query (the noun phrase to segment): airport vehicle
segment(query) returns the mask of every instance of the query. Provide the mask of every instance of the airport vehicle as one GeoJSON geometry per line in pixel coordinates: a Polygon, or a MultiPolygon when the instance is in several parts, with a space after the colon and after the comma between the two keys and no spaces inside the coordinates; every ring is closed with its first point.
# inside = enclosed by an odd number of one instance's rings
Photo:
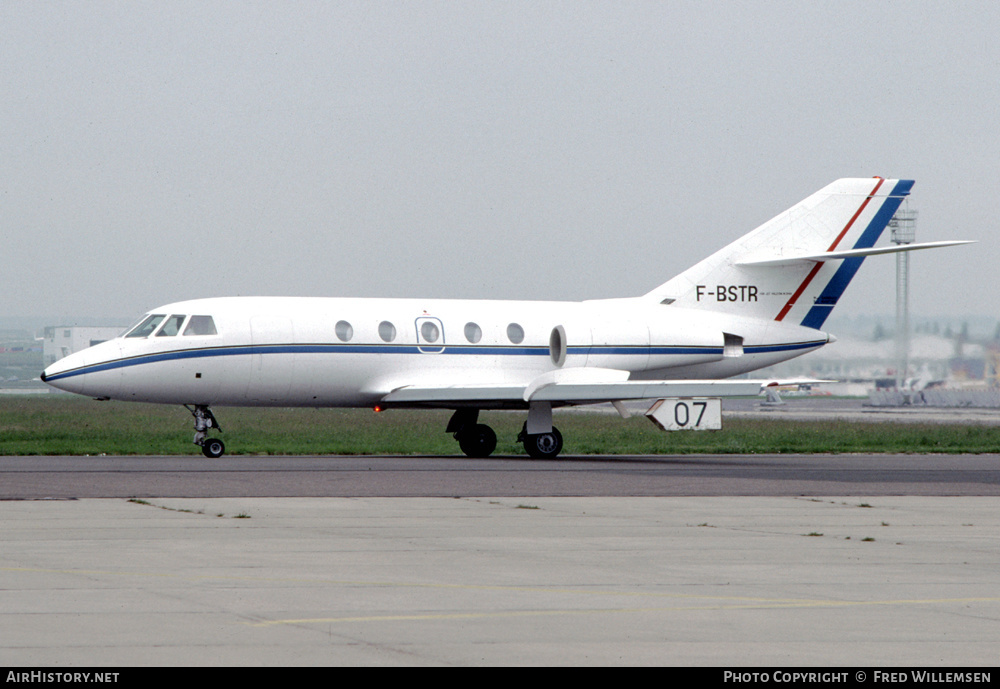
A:
{"type": "Polygon", "coordinates": [[[520,439],[530,457],[553,458],[562,450],[563,439],[552,423],[552,407],[609,402],[627,416],[626,400],[651,400],[649,416],[662,427],[702,428],[721,420],[719,397],[756,394],[775,382],[732,378],[813,351],[834,340],[821,328],[866,256],[963,243],[940,242],[873,248],[914,182],[873,178],[838,180],[643,296],[578,302],[260,297],[207,298],[174,303],[154,309],[121,336],[56,361],[41,378],[51,386],[97,398],[186,405],[195,418],[195,441],[209,458],[223,455],[224,443],[208,431],[220,428],[211,406],[397,407],[454,409],[447,428],[468,456],[485,458],[496,448],[496,434],[478,419],[480,410],[524,409],[528,415],[520,439]]]}

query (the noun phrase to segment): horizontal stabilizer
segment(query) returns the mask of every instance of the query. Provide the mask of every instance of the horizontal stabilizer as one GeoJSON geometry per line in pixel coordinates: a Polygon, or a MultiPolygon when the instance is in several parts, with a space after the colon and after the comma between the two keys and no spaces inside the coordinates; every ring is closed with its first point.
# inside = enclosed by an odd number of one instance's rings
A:
{"type": "Polygon", "coordinates": [[[843,259],[927,249],[937,248],[975,243],[972,239],[962,241],[945,241],[898,245],[885,247],[857,249],[785,256],[758,259],[752,257],[735,263],[740,266],[774,266],[791,265],[804,262],[820,262],[837,259],[843,259]]]}

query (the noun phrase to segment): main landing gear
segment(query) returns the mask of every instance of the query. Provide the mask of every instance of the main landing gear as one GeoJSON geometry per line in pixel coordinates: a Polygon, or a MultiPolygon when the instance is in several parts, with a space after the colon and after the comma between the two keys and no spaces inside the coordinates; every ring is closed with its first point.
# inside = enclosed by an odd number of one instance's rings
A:
{"type": "Polygon", "coordinates": [[[203,454],[209,458],[217,458],[222,456],[226,450],[224,444],[220,439],[207,437],[207,431],[212,428],[222,429],[207,405],[196,405],[192,407],[184,405],[192,414],[195,420],[195,433],[193,442],[201,447],[203,454]]]}
{"type": "Polygon", "coordinates": [[[495,432],[489,426],[477,423],[478,409],[460,409],[455,411],[448,423],[446,431],[453,434],[464,454],[473,458],[485,458],[492,454],[496,447],[497,439],[495,432]]]}
{"type": "Polygon", "coordinates": [[[552,427],[551,432],[527,434],[527,423],[517,438],[518,442],[522,443],[528,455],[535,459],[555,459],[563,448],[563,437],[556,427],[552,427]]]}
{"type": "MultiPolygon", "coordinates": [[[[478,423],[478,409],[461,409],[455,411],[448,424],[446,431],[453,434],[464,454],[472,458],[484,458],[490,456],[496,448],[497,442],[496,433],[487,425],[478,423]]],[[[534,459],[555,459],[562,450],[563,440],[561,433],[552,425],[549,414],[547,431],[543,422],[542,432],[528,433],[529,423],[526,422],[517,438],[517,442],[522,443],[527,454],[534,459]]]]}

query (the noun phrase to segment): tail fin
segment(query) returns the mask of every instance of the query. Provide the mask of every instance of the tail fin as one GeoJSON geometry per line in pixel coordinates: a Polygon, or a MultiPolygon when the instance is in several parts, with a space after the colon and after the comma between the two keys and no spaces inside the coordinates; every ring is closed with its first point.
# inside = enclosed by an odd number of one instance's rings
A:
{"type": "Polygon", "coordinates": [[[820,328],[864,260],[865,250],[873,246],[913,185],[913,181],[874,178],[838,180],[647,294],[644,298],[689,307],[727,312],[820,328]]]}

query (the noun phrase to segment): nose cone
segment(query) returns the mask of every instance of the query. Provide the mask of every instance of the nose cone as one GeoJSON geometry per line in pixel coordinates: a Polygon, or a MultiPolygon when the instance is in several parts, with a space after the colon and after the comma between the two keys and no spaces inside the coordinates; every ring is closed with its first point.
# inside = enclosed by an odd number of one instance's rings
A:
{"type": "Polygon", "coordinates": [[[121,357],[120,345],[115,339],[74,353],[55,362],[45,369],[41,376],[41,380],[56,388],[70,392],[101,398],[108,398],[116,396],[120,390],[121,373],[118,363],[121,357]]]}
{"type": "Polygon", "coordinates": [[[81,394],[86,394],[85,385],[87,379],[86,368],[86,358],[83,352],[77,352],[55,362],[45,369],[41,376],[42,381],[58,389],[81,394]]]}

